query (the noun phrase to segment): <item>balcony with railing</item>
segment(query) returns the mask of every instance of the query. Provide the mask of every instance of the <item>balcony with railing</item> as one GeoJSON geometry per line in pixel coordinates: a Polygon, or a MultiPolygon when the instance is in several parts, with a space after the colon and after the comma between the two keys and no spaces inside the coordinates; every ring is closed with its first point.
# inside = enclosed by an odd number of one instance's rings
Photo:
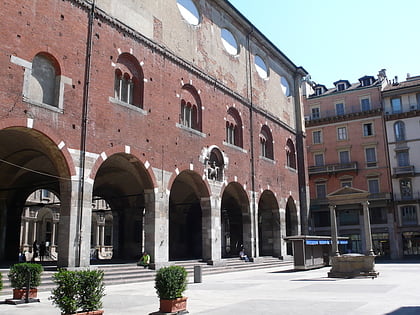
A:
{"type": "Polygon", "coordinates": [[[393,175],[394,177],[405,176],[409,175],[410,176],[414,176],[415,174],[415,169],[414,165],[409,165],[407,166],[402,166],[394,167],[393,170],[393,175]]]}
{"type": "Polygon", "coordinates": [[[309,126],[318,122],[324,121],[335,120],[333,119],[344,120],[351,119],[355,117],[364,116],[368,116],[377,115],[382,112],[380,105],[375,106],[368,110],[361,110],[360,105],[354,105],[350,106],[346,106],[344,114],[337,114],[336,109],[326,110],[322,110],[317,116],[311,115],[306,115],[305,118],[306,124],[309,126]]]}
{"type": "Polygon", "coordinates": [[[326,174],[335,174],[340,172],[351,171],[356,171],[357,173],[358,167],[357,162],[351,162],[347,163],[342,163],[330,164],[319,166],[310,166],[308,170],[309,171],[309,175],[326,174]]]}

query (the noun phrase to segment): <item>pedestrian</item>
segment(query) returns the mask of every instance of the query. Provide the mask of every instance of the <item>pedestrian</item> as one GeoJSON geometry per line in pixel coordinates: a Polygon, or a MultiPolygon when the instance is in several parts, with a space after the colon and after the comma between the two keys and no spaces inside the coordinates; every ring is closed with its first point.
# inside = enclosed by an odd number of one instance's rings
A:
{"type": "Polygon", "coordinates": [[[146,253],[145,251],[137,264],[139,266],[143,266],[145,268],[149,267],[150,261],[150,255],[146,253]]]}
{"type": "Polygon", "coordinates": [[[32,261],[33,263],[38,256],[38,244],[36,239],[33,243],[32,248],[32,261]]]}
{"type": "Polygon", "coordinates": [[[44,241],[42,241],[39,247],[39,251],[40,261],[43,261],[46,254],[46,245],[44,241]]]}

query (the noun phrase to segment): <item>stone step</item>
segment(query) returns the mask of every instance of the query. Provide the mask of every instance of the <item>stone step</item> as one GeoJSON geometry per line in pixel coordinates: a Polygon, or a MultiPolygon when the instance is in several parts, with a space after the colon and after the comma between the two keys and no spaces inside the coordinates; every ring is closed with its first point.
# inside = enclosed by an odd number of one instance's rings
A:
{"type": "MultiPolygon", "coordinates": [[[[223,259],[224,266],[216,266],[208,265],[204,262],[198,260],[178,261],[172,262],[170,264],[182,266],[186,269],[190,278],[194,277],[194,266],[201,266],[202,275],[218,274],[219,273],[241,271],[284,266],[289,266],[293,269],[293,262],[271,257],[263,257],[253,262],[246,262],[237,258],[229,258],[223,259]]],[[[135,262],[120,264],[108,264],[92,265],[92,268],[97,268],[104,271],[104,279],[105,285],[110,285],[139,282],[154,281],[156,272],[157,271],[137,266],[135,262]]],[[[56,271],[56,267],[52,266],[45,266],[45,269],[41,276],[41,285],[37,288],[41,292],[49,291],[55,287],[52,277],[56,271]]],[[[12,290],[7,276],[9,269],[0,269],[3,276],[3,286],[2,295],[11,295],[12,290]]]]}

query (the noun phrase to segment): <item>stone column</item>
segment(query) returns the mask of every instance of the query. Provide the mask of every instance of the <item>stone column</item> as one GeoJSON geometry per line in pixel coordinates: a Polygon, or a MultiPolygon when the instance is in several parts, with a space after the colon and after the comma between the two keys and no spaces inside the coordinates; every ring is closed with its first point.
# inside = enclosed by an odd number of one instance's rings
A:
{"type": "Polygon", "coordinates": [[[336,205],[330,203],[329,207],[330,211],[331,231],[332,255],[335,256],[340,256],[340,254],[338,248],[338,231],[337,227],[336,210],[336,205]]]}
{"type": "Polygon", "coordinates": [[[223,263],[221,259],[222,234],[221,227],[221,198],[217,195],[213,195],[209,198],[201,198],[202,219],[202,223],[203,249],[203,259],[207,261],[208,264],[215,265],[222,265],[223,263]]]}
{"type": "Polygon", "coordinates": [[[366,255],[368,255],[373,256],[374,254],[372,243],[372,239],[370,222],[369,209],[369,201],[364,201],[366,202],[362,202],[363,208],[363,212],[365,235],[365,241],[366,255]]]}
{"type": "Polygon", "coordinates": [[[169,257],[169,191],[149,190],[144,190],[145,198],[145,214],[144,218],[145,234],[144,245],[145,251],[149,253],[151,257],[151,267],[157,269],[168,265],[169,257]]]}

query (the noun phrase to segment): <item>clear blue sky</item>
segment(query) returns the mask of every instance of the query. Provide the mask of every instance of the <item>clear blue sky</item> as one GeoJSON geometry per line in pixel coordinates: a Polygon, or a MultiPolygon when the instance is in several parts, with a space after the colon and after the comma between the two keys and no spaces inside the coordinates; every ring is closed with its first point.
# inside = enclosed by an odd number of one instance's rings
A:
{"type": "Polygon", "coordinates": [[[365,75],[372,75],[376,77],[380,69],[386,69],[388,78],[392,79],[397,75],[399,81],[405,80],[408,72],[411,76],[420,75],[420,0],[355,0],[349,1],[327,0],[229,0],[242,14],[289,58],[297,65],[305,68],[316,83],[323,84],[328,88],[333,87],[333,82],[344,78],[352,83],[357,82],[359,78],[365,75]]]}

